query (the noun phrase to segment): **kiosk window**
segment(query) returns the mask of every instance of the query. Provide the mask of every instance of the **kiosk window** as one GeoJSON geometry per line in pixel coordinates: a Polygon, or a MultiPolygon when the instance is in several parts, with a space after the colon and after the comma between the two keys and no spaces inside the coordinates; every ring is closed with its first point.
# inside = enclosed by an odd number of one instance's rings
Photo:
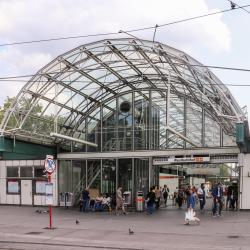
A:
{"type": "Polygon", "coordinates": [[[10,193],[16,194],[19,193],[19,183],[18,181],[8,180],[7,185],[7,192],[10,193]]]}
{"type": "Polygon", "coordinates": [[[32,168],[33,167],[20,167],[20,177],[33,177],[32,168]]]}
{"type": "Polygon", "coordinates": [[[45,177],[46,175],[44,171],[44,166],[38,166],[40,167],[35,167],[34,170],[34,177],[45,177]]]}
{"type": "Polygon", "coordinates": [[[45,181],[36,181],[36,194],[45,194],[45,184],[47,184],[47,182],[45,181]]]}
{"type": "Polygon", "coordinates": [[[7,167],[7,177],[19,177],[19,173],[18,168],[20,167],[7,167]]]}

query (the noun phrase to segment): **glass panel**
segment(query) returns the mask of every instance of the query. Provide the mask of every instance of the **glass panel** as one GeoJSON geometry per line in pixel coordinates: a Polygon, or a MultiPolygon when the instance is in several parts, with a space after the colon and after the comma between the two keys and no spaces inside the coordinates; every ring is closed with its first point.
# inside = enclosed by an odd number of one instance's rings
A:
{"type": "Polygon", "coordinates": [[[86,161],[81,161],[73,160],[72,163],[72,168],[73,172],[72,175],[72,179],[73,191],[75,192],[79,192],[85,189],[86,187],[86,161]]]}
{"type": "MultiPolygon", "coordinates": [[[[169,116],[170,121],[169,122],[169,126],[173,129],[179,133],[184,134],[184,100],[181,98],[175,95],[171,95],[170,105],[169,116]]],[[[169,131],[168,132],[168,148],[182,148],[184,147],[184,143],[182,139],[177,135],[176,134],[169,131]]]]}
{"type": "Polygon", "coordinates": [[[122,187],[122,191],[132,191],[132,159],[119,159],[118,162],[118,186],[120,186],[122,187]]]}
{"type": "MultiPolygon", "coordinates": [[[[192,102],[188,100],[187,99],[186,106],[186,118],[187,116],[186,124],[186,137],[188,138],[194,143],[198,146],[201,146],[202,126],[202,110],[199,106],[192,102]]],[[[187,142],[186,147],[188,147],[188,143],[187,142]]],[[[192,144],[191,147],[193,147],[192,144]]]]}
{"type": "Polygon", "coordinates": [[[71,161],[59,161],[59,172],[58,170],[59,178],[59,193],[68,192],[72,192],[72,176],[71,161]]]}
{"type": "Polygon", "coordinates": [[[116,160],[114,159],[111,159],[107,160],[103,160],[102,182],[102,192],[111,195],[116,192],[116,160]]]}
{"type": "Polygon", "coordinates": [[[103,126],[102,130],[103,142],[103,151],[115,151],[116,149],[116,104],[116,99],[113,100],[104,106],[106,106],[109,108],[104,107],[103,110],[103,126]]]}
{"type": "Polygon", "coordinates": [[[146,149],[150,148],[149,147],[149,128],[150,130],[149,123],[149,95],[148,91],[143,91],[139,93],[135,91],[135,99],[134,104],[135,108],[134,113],[135,119],[134,124],[134,146],[135,150],[146,149]]]}
{"type": "Polygon", "coordinates": [[[32,167],[20,167],[20,177],[33,177],[33,174],[32,167]]]}
{"type": "Polygon", "coordinates": [[[7,177],[19,177],[19,167],[7,167],[7,177]]]}
{"type": "Polygon", "coordinates": [[[216,146],[220,146],[220,127],[217,122],[212,119],[207,113],[205,116],[205,146],[212,147],[216,146]]]}
{"type": "Polygon", "coordinates": [[[152,123],[151,135],[152,139],[151,146],[152,149],[162,149],[166,148],[166,93],[162,92],[161,93],[152,91],[151,93],[152,103],[151,111],[152,123]]]}
{"type": "Polygon", "coordinates": [[[92,113],[90,116],[94,117],[92,118],[88,118],[88,122],[87,126],[88,132],[87,130],[88,136],[88,141],[94,143],[98,145],[98,147],[88,146],[87,147],[87,151],[89,152],[93,152],[100,151],[101,138],[100,123],[100,107],[93,112],[92,113]]]}
{"type": "Polygon", "coordinates": [[[132,104],[132,93],[125,95],[118,98],[118,150],[131,150],[133,141],[132,136],[133,117],[132,104]]]}
{"type": "Polygon", "coordinates": [[[45,194],[45,185],[49,182],[45,181],[35,181],[35,193],[38,194],[45,194]]]}
{"type": "Polygon", "coordinates": [[[133,197],[136,197],[136,192],[139,191],[143,191],[144,196],[145,198],[149,189],[148,183],[149,185],[148,177],[149,179],[149,160],[147,159],[134,159],[134,167],[135,171],[134,178],[134,184],[135,196],[133,197]]]}
{"type": "Polygon", "coordinates": [[[46,173],[44,173],[44,166],[35,166],[34,169],[34,177],[45,177],[46,175],[46,173]]]}
{"type": "Polygon", "coordinates": [[[20,185],[18,180],[8,180],[7,183],[7,193],[11,193],[15,194],[16,192],[16,194],[20,192],[20,185]]]}
{"type": "Polygon", "coordinates": [[[226,132],[223,132],[223,146],[236,146],[236,139],[235,137],[231,135],[231,136],[224,133],[226,132]]]}
{"type": "Polygon", "coordinates": [[[95,198],[96,194],[101,192],[101,161],[99,160],[88,160],[87,163],[87,185],[89,188],[89,190],[91,198],[95,198]]]}

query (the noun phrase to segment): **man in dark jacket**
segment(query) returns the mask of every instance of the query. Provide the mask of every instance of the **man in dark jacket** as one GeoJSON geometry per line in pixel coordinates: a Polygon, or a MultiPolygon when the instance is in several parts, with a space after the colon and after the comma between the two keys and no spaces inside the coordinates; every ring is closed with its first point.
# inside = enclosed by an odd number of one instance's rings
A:
{"type": "Polygon", "coordinates": [[[147,195],[146,199],[147,203],[147,212],[150,214],[152,214],[154,210],[155,205],[156,195],[155,197],[154,187],[152,187],[151,186],[150,191],[147,195]]]}
{"type": "Polygon", "coordinates": [[[223,206],[223,190],[221,184],[222,183],[218,183],[213,189],[212,191],[213,201],[214,202],[213,209],[212,211],[214,216],[216,215],[217,210],[217,206],[219,206],[219,215],[221,215],[221,211],[223,206]]]}
{"type": "Polygon", "coordinates": [[[167,207],[167,202],[169,191],[169,189],[167,185],[165,184],[162,190],[162,192],[164,200],[165,207],[167,207]]]}
{"type": "Polygon", "coordinates": [[[83,205],[82,206],[82,210],[83,212],[87,212],[88,210],[90,197],[89,196],[89,191],[90,190],[86,189],[82,191],[82,201],[83,205]]]}

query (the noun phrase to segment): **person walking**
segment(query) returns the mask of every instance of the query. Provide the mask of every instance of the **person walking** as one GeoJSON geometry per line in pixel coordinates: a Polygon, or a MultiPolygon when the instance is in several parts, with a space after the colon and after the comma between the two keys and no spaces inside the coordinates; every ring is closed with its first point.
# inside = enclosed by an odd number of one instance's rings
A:
{"type": "Polygon", "coordinates": [[[200,204],[200,210],[203,211],[206,201],[205,187],[204,183],[202,183],[197,192],[198,197],[200,204]]]}
{"type": "Polygon", "coordinates": [[[184,192],[182,188],[179,188],[177,195],[177,196],[176,200],[179,208],[181,208],[183,203],[184,196],[184,192]]]}
{"type": "Polygon", "coordinates": [[[200,223],[200,219],[196,217],[194,210],[196,202],[194,193],[192,189],[190,189],[189,194],[187,201],[187,207],[188,209],[186,213],[185,214],[185,224],[189,224],[192,221],[200,223]]]}
{"type": "Polygon", "coordinates": [[[154,190],[154,187],[151,187],[149,192],[148,193],[146,198],[147,206],[147,212],[148,214],[152,214],[154,210],[155,206],[155,202],[156,198],[154,190]]]}
{"type": "Polygon", "coordinates": [[[192,189],[189,190],[189,195],[187,199],[187,208],[189,209],[190,208],[194,209],[195,207],[196,202],[195,197],[195,196],[192,189]]]}
{"type": "Polygon", "coordinates": [[[221,213],[223,205],[223,190],[221,184],[222,183],[218,183],[213,189],[212,191],[213,201],[213,207],[212,212],[214,217],[215,216],[217,212],[217,206],[218,208],[218,215],[221,216],[221,213]]]}
{"type": "Polygon", "coordinates": [[[89,190],[87,188],[83,190],[82,193],[82,212],[86,212],[88,211],[90,198],[89,194],[89,190]]]}
{"type": "Polygon", "coordinates": [[[119,186],[116,192],[116,215],[118,215],[120,209],[122,210],[123,214],[127,214],[125,210],[124,204],[124,200],[122,194],[122,188],[123,187],[119,186]]]}
{"type": "Polygon", "coordinates": [[[156,210],[158,210],[160,206],[160,199],[161,193],[159,188],[158,187],[157,185],[155,188],[155,196],[156,196],[155,200],[155,204],[156,210]]]}
{"type": "Polygon", "coordinates": [[[166,208],[167,206],[167,202],[169,193],[169,189],[167,185],[165,184],[162,191],[164,200],[164,204],[166,208]]]}

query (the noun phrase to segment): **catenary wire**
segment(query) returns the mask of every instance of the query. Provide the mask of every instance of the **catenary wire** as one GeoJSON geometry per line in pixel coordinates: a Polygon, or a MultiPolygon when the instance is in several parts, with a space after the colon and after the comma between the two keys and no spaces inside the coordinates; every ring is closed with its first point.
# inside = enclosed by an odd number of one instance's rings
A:
{"type": "MultiPolygon", "coordinates": [[[[122,33],[123,33],[123,31],[119,30],[121,31],[115,32],[101,33],[84,35],[70,36],[64,37],[52,38],[36,40],[25,41],[8,43],[0,44],[0,47],[27,44],[57,41],[62,40],[75,39],[80,38],[95,37],[99,36],[116,35],[122,33]]],[[[232,8],[214,12],[206,14],[188,18],[171,22],[163,24],[158,25],[158,28],[180,23],[190,21],[197,19],[206,17],[223,13],[242,8],[250,7],[250,5],[245,5],[243,6],[234,7],[236,8],[232,9],[232,8]]],[[[124,32],[128,32],[130,33],[142,31],[146,30],[155,29],[155,25],[153,26],[145,27],[136,29],[126,30],[124,32]]]]}
{"type": "Polygon", "coordinates": [[[237,5],[237,7],[243,10],[249,14],[250,14],[250,13],[246,8],[245,10],[244,6],[242,6],[238,5],[235,1],[227,0],[227,1],[231,3],[231,8],[234,9],[235,9],[237,5]],[[232,7],[232,4],[235,5],[235,7],[232,7]]]}
{"type": "MultiPolygon", "coordinates": [[[[250,72],[250,69],[242,68],[227,67],[221,66],[206,65],[192,64],[188,64],[188,65],[193,67],[210,68],[217,69],[228,70],[237,71],[250,72]]],[[[37,76],[45,76],[44,73],[38,73],[36,74],[19,75],[13,76],[4,76],[0,77],[0,81],[12,79],[25,78],[37,76]]],[[[172,63],[175,65],[185,65],[187,64],[181,63],[172,63]]],[[[59,73],[62,71],[52,71],[54,72],[49,72],[50,74],[53,73],[59,73]]],[[[66,72],[75,72],[74,70],[70,70],[66,72]]],[[[87,68],[88,70],[91,68],[87,68]]],[[[94,68],[91,69],[94,70],[94,68]]]]}

